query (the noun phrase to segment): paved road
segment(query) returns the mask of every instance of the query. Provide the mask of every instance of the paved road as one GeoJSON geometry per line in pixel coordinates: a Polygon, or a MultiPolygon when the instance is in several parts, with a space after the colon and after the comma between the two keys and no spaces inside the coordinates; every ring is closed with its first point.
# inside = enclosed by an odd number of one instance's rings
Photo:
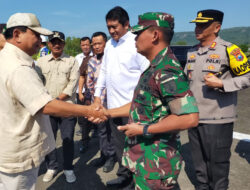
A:
{"type": "MultiPolygon", "coordinates": [[[[99,156],[98,147],[98,139],[93,139],[90,143],[90,147],[88,152],[81,154],[78,151],[78,145],[79,137],[75,135],[75,172],[77,177],[77,181],[72,184],[66,184],[64,176],[61,171],[57,176],[52,182],[48,183],[43,183],[42,180],[43,175],[45,172],[45,168],[44,163],[41,167],[37,183],[37,190],[105,190],[105,182],[116,177],[115,173],[117,169],[117,164],[113,171],[107,174],[102,172],[102,169],[97,169],[91,166],[91,161],[99,156]]],[[[250,139],[242,140],[238,140],[234,139],[233,144],[231,149],[232,153],[231,161],[230,178],[230,186],[229,190],[250,190],[250,139]]],[[[179,185],[181,190],[194,190],[193,184],[195,183],[194,174],[192,164],[190,156],[188,140],[186,131],[183,132],[181,132],[182,150],[182,154],[184,158],[185,162],[183,166],[182,171],[179,177],[179,185]]],[[[238,112],[239,118],[235,125],[234,131],[250,135],[250,126],[249,122],[250,112],[250,89],[246,89],[239,93],[238,112]]],[[[62,154],[61,143],[60,138],[58,138],[57,144],[58,150],[59,160],[62,164],[62,162],[60,155],[62,154]]],[[[75,129],[78,130],[78,127],[75,129]]]]}

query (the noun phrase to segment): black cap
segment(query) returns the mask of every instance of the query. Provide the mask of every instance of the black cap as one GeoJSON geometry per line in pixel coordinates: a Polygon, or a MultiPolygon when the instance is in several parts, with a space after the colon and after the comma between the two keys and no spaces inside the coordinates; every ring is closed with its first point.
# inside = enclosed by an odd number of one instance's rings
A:
{"type": "Polygon", "coordinates": [[[49,36],[48,37],[49,41],[50,41],[55,38],[57,38],[64,42],[65,40],[65,35],[61,32],[57,31],[53,31],[53,34],[49,36]]]}
{"type": "Polygon", "coordinates": [[[191,21],[190,23],[205,23],[218,21],[218,22],[222,23],[223,19],[224,13],[218,10],[209,9],[207,10],[202,10],[197,12],[197,16],[196,19],[191,21]]]}

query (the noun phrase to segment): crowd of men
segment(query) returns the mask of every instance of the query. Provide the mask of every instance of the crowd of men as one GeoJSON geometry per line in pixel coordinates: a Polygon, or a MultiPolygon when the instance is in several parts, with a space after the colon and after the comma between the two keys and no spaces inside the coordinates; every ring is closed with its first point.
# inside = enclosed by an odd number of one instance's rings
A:
{"type": "Polygon", "coordinates": [[[102,32],[94,32],[91,38],[83,37],[80,42],[82,53],[74,57],[64,54],[65,37],[62,31],[50,31],[42,27],[36,16],[30,13],[17,13],[11,16],[3,28],[4,32],[0,36],[0,43],[3,48],[0,52],[0,99],[1,106],[0,145],[0,189],[8,190],[29,189],[34,190],[40,164],[45,160],[47,171],[43,177],[43,182],[49,182],[58,174],[58,163],[55,143],[58,129],[61,133],[63,153],[63,170],[67,183],[74,183],[77,179],[73,167],[75,126],[78,121],[82,138],[80,149],[81,154],[88,151],[90,129],[95,129],[99,139],[100,157],[91,163],[96,167],[103,167],[104,172],[112,171],[117,160],[119,165],[116,178],[107,182],[106,186],[121,189],[163,189],[177,189],[177,181],[182,165],[182,157],[180,153],[180,142],[179,131],[187,129],[191,146],[191,151],[197,180],[195,190],[217,190],[228,189],[228,178],[229,172],[233,127],[236,116],[237,91],[250,86],[250,69],[248,60],[239,47],[218,37],[225,14],[218,10],[201,10],[191,22],[196,24],[195,29],[196,38],[200,43],[192,47],[188,52],[186,65],[184,70],[169,47],[174,33],[174,16],[168,13],[148,12],[138,16],[138,25],[130,27],[128,12],[121,7],[116,6],[106,14],[106,23],[111,39],[107,41],[107,35],[102,32]],[[39,35],[48,36],[48,50],[40,43],[45,41],[39,35]],[[40,50],[37,63],[30,57],[40,50]]]}

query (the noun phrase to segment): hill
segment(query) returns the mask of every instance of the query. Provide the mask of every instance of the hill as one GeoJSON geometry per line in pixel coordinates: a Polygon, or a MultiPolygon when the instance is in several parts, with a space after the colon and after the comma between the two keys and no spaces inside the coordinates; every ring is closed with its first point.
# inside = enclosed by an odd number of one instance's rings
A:
{"type": "MultiPolygon", "coordinates": [[[[229,41],[238,45],[243,44],[250,44],[250,27],[233,27],[235,28],[230,28],[221,30],[220,33],[221,38],[222,38],[227,41],[229,41]]],[[[195,38],[194,32],[176,32],[173,38],[172,42],[173,46],[174,44],[185,45],[194,45],[198,43],[198,42],[195,38]]]]}

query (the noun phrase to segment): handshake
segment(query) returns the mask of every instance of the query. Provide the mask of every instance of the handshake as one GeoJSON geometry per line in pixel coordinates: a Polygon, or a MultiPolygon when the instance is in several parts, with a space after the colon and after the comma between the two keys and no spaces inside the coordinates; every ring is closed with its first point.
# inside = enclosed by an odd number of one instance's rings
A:
{"type": "Polygon", "coordinates": [[[106,108],[104,108],[100,101],[95,101],[94,103],[88,106],[87,105],[88,109],[87,112],[85,116],[87,119],[93,123],[101,123],[107,120],[111,117],[110,113],[109,112],[106,108]]]}

